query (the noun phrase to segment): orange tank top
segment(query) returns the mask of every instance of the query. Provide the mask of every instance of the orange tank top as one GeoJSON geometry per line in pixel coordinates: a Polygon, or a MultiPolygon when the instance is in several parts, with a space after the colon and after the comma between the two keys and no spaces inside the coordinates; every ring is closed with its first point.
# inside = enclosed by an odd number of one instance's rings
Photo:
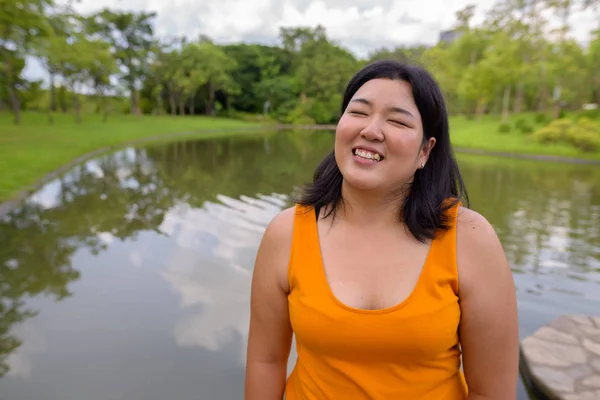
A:
{"type": "Polygon", "coordinates": [[[420,276],[414,289],[404,301],[393,307],[377,310],[363,310],[350,307],[340,302],[330,290],[322,262],[315,210],[297,204],[288,274],[290,289],[288,297],[290,318],[296,341],[297,357],[296,363],[286,383],[285,400],[322,400],[326,399],[379,400],[397,399],[442,400],[463,400],[467,398],[467,387],[460,367],[461,363],[458,328],[461,313],[458,301],[458,281],[456,261],[456,220],[458,205],[449,210],[453,221],[451,229],[440,234],[433,240],[420,276]]]}

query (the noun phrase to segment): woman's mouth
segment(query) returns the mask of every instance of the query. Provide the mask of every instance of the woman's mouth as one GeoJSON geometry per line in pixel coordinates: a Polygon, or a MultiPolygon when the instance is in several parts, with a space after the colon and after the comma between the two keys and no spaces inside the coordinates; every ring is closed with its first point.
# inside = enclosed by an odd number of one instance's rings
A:
{"type": "Polygon", "coordinates": [[[357,158],[374,162],[379,162],[383,160],[384,158],[382,155],[376,152],[359,148],[356,148],[352,150],[353,155],[357,158]]]}

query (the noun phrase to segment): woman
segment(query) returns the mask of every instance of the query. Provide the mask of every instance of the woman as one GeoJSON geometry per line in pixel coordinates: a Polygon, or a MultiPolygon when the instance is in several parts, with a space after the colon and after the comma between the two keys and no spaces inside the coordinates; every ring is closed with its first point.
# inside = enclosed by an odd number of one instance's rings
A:
{"type": "Polygon", "coordinates": [[[246,400],[289,399],[435,399],[452,400],[515,399],[518,370],[518,328],[515,290],[509,266],[496,233],[483,216],[461,205],[468,202],[462,179],[451,149],[447,113],[441,92],[435,80],[422,68],[390,61],[371,63],[351,79],[344,95],[341,116],[336,129],[334,152],[323,161],[299,202],[275,217],[267,227],[258,251],[252,283],[251,308],[246,374],[246,400]],[[286,380],[287,364],[293,332],[296,339],[298,358],[292,374],[286,380]]]}

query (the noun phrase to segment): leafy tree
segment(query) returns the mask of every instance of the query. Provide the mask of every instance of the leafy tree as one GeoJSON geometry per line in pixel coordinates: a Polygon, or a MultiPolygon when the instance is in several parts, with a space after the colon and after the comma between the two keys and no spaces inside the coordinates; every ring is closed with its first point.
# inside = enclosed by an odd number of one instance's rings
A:
{"type": "Polygon", "coordinates": [[[9,100],[16,124],[20,123],[20,117],[21,105],[17,94],[21,67],[19,60],[23,60],[27,52],[33,52],[34,44],[36,40],[47,32],[49,27],[45,13],[45,9],[53,5],[53,0],[0,0],[0,71],[3,78],[3,86],[9,100]]]}

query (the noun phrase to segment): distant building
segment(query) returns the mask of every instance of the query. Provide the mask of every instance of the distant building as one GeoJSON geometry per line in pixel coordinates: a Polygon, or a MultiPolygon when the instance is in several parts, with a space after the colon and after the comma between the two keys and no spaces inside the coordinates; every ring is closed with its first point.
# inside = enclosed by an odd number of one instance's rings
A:
{"type": "Polygon", "coordinates": [[[443,31],[440,34],[440,42],[451,43],[459,38],[463,35],[463,31],[454,29],[455,30],[451,30],[443,31]]]}

